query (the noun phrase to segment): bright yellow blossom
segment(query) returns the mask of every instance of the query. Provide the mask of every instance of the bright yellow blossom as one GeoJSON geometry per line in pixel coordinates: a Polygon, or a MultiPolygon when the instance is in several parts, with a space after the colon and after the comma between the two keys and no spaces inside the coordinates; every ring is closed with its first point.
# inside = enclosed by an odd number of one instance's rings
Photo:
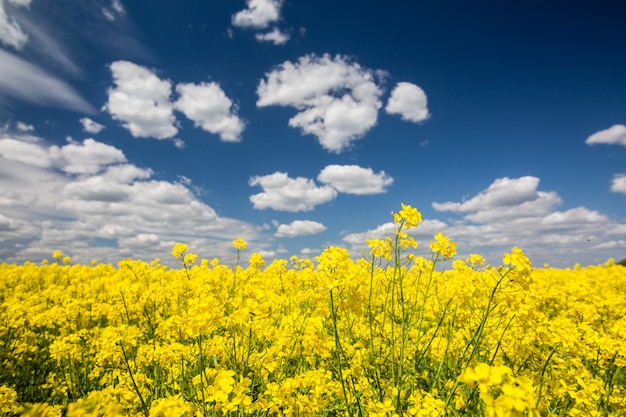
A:
{"type": "Polygon", "coordinates": [[[189,250],[189,248],[187,244],[179,242],[177,242],[174,246],[171,254],[178,260],[183,260],[185,255],[189,250]]]}
{"type": "Polygon", "coordinates": [[[450,241],[450,239],[441,233],[434,235],[435,241],[430,241],[430,247],[432,252],[441,254],[445,259],[449,259],[453,257],[456,253],[456,242],[450,241]]]}
{"type": "Polygon", "coordinates": [[[240,237],[239,237],[232,242],[234,248],[238,250],[239,251],[244,251],[246,248],[247,244],[245,240],[240,237]]]}

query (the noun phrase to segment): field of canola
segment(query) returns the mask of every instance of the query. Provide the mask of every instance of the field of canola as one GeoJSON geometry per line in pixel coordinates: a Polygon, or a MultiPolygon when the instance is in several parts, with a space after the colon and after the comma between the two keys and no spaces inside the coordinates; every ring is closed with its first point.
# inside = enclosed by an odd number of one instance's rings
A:
{"type": "Polygon", "coordinates": [[[358,260],[352,259],[344,248],[330,247],[313,260],[296,258],[266,263],[258,253],[245,256],[246,241],[234,240],[233,268],[214,260],[199,260],[184,243],[176,244],[172,253],[180,262],[179,269],[170,269],[156,261],[122,260],[116,267],[108,264],[76,265],[57,251],[51,263],[0,266],[0,416],[299,416],[626,416],[626,268],[609,261],[603,265],[568,269],[534,268],[519,248],[504,255],[502,266],[485,265],[479,254],[455,260],[455,244],[439,233],[427,248],[418,248],[406,231],[419,225],[422,216],[416,209],[404,205],[394,216],[396,235],[368,242],[371,252],[358,260]],[[444,271],[438,262],[452,257],[452,267],[444,271]]]}

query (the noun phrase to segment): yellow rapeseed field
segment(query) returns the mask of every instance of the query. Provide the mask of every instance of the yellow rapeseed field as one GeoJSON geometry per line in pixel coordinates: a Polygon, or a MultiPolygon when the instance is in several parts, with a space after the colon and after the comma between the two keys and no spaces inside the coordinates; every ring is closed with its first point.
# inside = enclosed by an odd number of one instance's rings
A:
{"type": "Polygon", "coordinates": [[[485,265],[482,257],[476,254],[457,260],[455,244],[442,234],[434,236],[429,248],[419,248],[407,231],[420,225],[421,214],[405,204],[393,217],[397,231],[386,239],[367,241],[371,252],[355,261],[344,248],[329,247],[313,260],[297,258],[266,263],[260,254],[251,254],[243,265],[244,239],[234,240],[234,267],[196,257],[184,243],[176,244],[171,254],[181,262],[177,270],[161,265],[159,261],[123,260],[116,266],[105,264],[75,265],[59,251],[50,263],[0,266],[0,416],[280,416],[626,416],[626,269],[610,260],[604,265],[567,269],[533,268],[520,248],[503,255],[502,266],[485,265]],[[445,270],[439,262],[452,258],[452,267],[445,270]]]}

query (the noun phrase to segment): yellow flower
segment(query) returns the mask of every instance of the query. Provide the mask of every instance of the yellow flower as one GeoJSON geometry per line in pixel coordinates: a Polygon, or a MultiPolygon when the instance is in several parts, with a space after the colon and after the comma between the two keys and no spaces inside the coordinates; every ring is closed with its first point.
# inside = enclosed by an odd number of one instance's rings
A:
{"type": "Polygon", "coordinates": [[[191,404],[186,402],[180,395],[175,395],[175,396],[158,399],[152,402],[149,413],[149,417],[191,417],[193,414],[193,410],[191,404]]]}
{"type": "Polygon", "coordinates": [[[389,237],[384,240],[380,239],[373,239],[367,240],[368,247],[371,248],[370,252],[373,256],[385,258],[387,261],[391,260],[391,241],[389,237]]]}
{"type": "Polygon", "coordinates": [[[185,265],[185,266],[189,267],[196,263],[198,256],[197,254],[190,253],[186,253],[183,258],[183,262],[185,265]]]}
{"type": "Polygon", "coordinates": [[[239,237],[232,242],[232,243],[235,249],[239,250],[237,251],[242,251],[246,249],[247,244],[245,240],[240,237],[239,237]]]}
{"type": "Polygon", "coordinates": [[[177,242],[174,246],[171,254],[178,260],[182,260],[184,259],[184,255],[189,251],[189,249],[188,245],[183,243],[177,242]]]}
{"type": "Polygon", "coordinates": [[[249,261],[249,265],[254,268],[260,269],[264,266],[266,262],[265,261],[260,253],[253,253],[250,257],[249,261]]]}
{"type": "Polygon", "coordinates": [[[531,263],[520,248],[514,247],[510,254],[504,254],[502,263],[510,265],[512,269],[509,273],[508,277],[514,282],[517,282],[523,289],[528,290],[529,286],[532,281],[531,274],[531,263]]]}
{"type": "Polygon", "coordinates": [[[397,213],[391,212],[394,219],[394,223],[408,229],[416,227],[422,222],[422,217],[420,212],[415,208],[409,205],[401,204],[402,209],[397,213]]]}
{"type": "Polygon", "coordinates": [[[468,263],[472,265],[472,266],[476,266],[477,265],[482,266],[484,262],[484,258],[480,255],[476,254],[470,254],[468,258],[466,258],[466,263],[468,263]]]}
{"type": "Polygon", "coordinates": [[[438,233],[438,234],[434,236],[435,241],[430,241],[430,247],[432,252],[441,254],[443,256],[448,260],[456,254],[456,242],[450,241],[448,237],[444,236],[442,233],[438,233]]]}
{"type": "Polygon", "coordinates": [[[57,250],[58,251],[54,251],[53,255],[52,255],[54,259],[58,259],[63,258],[63,255],[61,251],[57,250]]]}

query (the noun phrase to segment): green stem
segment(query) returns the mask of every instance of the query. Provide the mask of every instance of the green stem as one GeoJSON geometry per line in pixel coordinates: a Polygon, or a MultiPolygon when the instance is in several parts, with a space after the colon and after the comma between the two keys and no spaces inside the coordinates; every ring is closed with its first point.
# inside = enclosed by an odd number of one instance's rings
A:
{"type": "Polygon", "coordinates": [[[147,406],[139,389],[134,378],[124,346],[122,341],[117,343],[121,347],[124,359],[125,364],[130,376],[134,389],[138,396],[140,401],[143,414],[147,417],[149,417],[149,412],[147,406]]]}
{"type": "Polygon", "coordinates": [[[352,417],[353,415],[348,399],[347,392],[343,375],[343,368],[341,362],[343,351],[339,338],[337,326],[337,319],[334,304],[333,289],[329,289],[330,296],[331,312],[333,324],[334,335],[336,350],[336,358],[338,371],[343,393],[344,399],[349,416],[352,417]]]}

